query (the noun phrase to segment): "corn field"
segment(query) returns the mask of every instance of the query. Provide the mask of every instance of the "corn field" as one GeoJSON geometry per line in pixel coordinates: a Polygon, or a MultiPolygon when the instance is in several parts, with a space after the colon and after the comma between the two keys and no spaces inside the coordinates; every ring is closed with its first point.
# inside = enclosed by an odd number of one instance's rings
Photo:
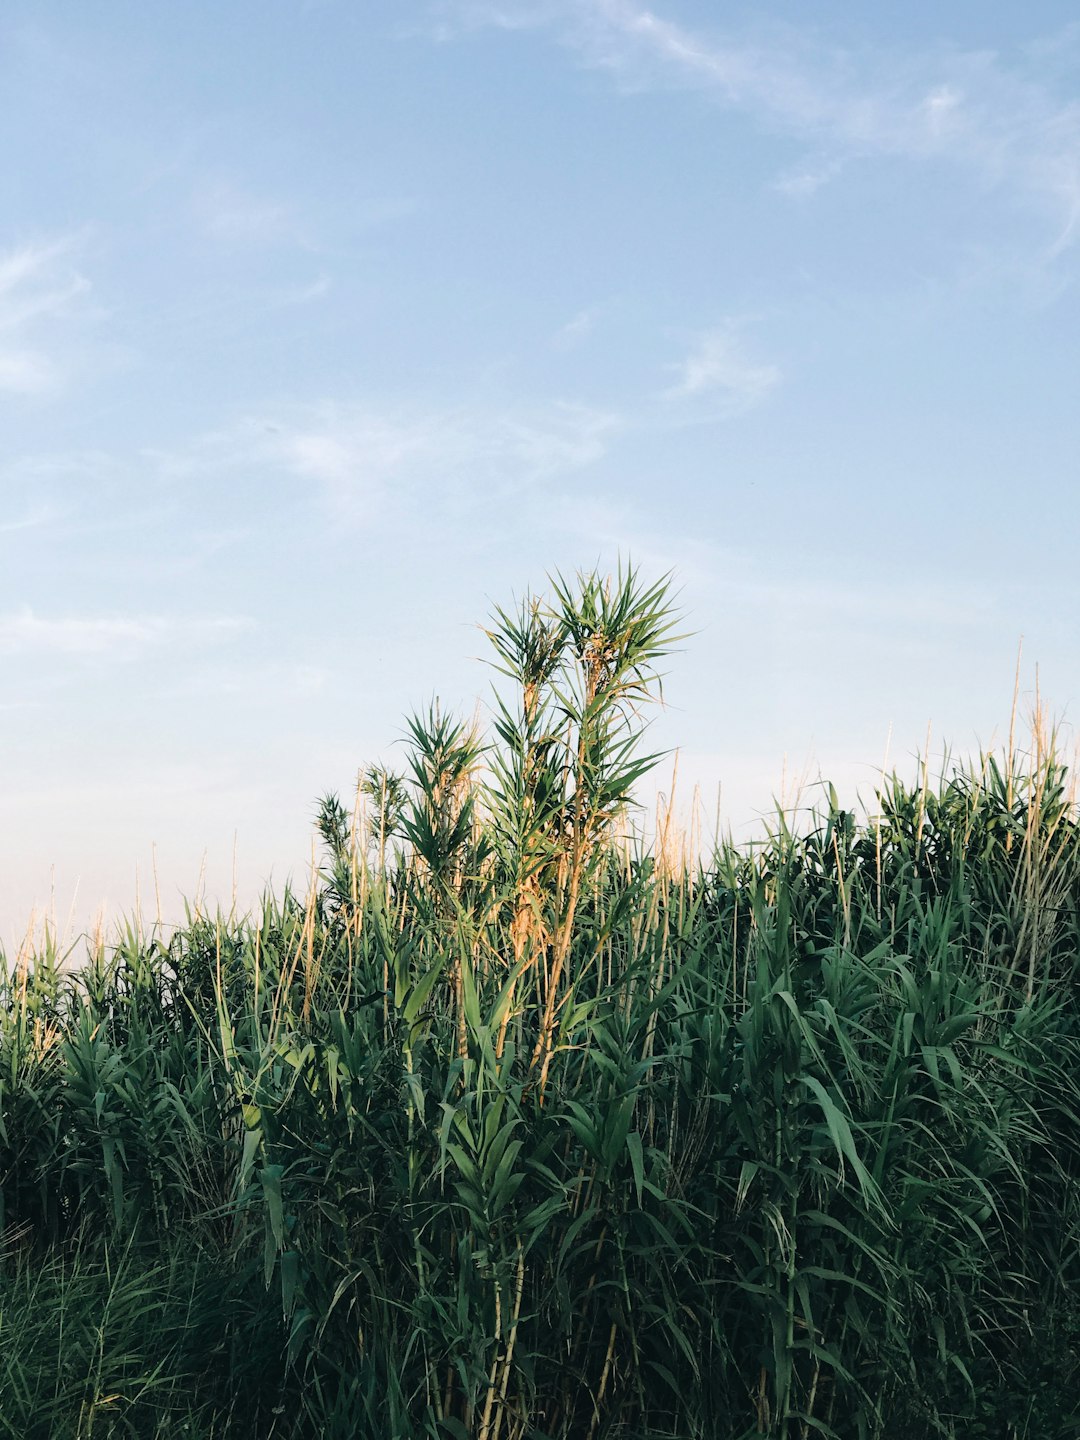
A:
{"type": "Polygon", "coordinates": [[[828,799],[799,833],[781,819],[754,845],[694,846],[627,838],[633,786],[653,763],[645,733],[663,659],[680,637],[668,587],[625,569],[610,579],[582,574],[491,618],[488,634],[498,675],[489,734],[432,709],[409,722],[406,768],[363,771],[355,808],[329,794],[318,806],[323,868],[309,895],[282,893],[248,916],[191,914],[173,933],[131,925],[72,960],[49,933],[0,962],[0,1437],[167,1436],[358,1440],[772,1440],[1080,1436],[1080,829],[1053,735],[913,783],[884,779],[869,819],[828,799]]]}

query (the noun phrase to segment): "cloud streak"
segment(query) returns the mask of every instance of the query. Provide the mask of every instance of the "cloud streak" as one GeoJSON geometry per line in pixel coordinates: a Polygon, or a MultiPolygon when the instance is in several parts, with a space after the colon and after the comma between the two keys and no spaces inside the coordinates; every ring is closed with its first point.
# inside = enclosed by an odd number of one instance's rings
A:
{"type": "Polygon", "coordinates": [[[419,508],[436,515],[515,496],[549,477],[577,470],[600,459],[623,422],[617,414],[581,404],[559,403],[503,410],[477,405],[442,408],[397,405],[381,408],[368,404],[327,400],[310,406],[248,417],[234,426],[209,434],[183,454],[153,454],[163,476],[176,479],[255,470],[271,471],[315,490],[334,515],[351,523],[370,523],[389,507],[419,508]]]}
{"type": "Polygon", "coordinates": [[[28,396],[43,394],[57,387],[63,379],[63,368],[49,351],[46,332],[57,322],[67,320],[76,310],[80,300],[90,288],[87,280],[70,261],[75,238],[70,237],[46,243],[28,244],[0,253],[0,393],[28,396]]]}
{"type": "Polygon", "coordinates": [[[780,383],[782,376],[779,366],[754,362],[743,353],[738,339],[730,325],[703,334],[683,361],[673,368],[680,374],[677,383],[663,393],[662,399],[675,402],[699,399],[711,400],[720,418],[729,418],[742,413],[763,401],[780,383]]]}
{"type": "Polygon", "coordinates": [[[253,628],[253,621],[246,617],[82,616],[48,617],[37,614],[31,607],[25,607],[12,614],[0,615],[0,654],[10,656],[57,657],[80,657],[98,659],[128,659],[163,645],[201,645],[227,641],[253,628]]]}
{"type": "Polygon", "coordinates": [[[336,513],[359,519],[379,513],[390,496],[451,511],[510,498],[553,476],[580,469],[600,459],[619,420],[612,414],[576,404],[559,404],[534,410],[502,413],[468,409],[384,416],[353,407],[326,406],[308,419],[281,427],[273,447],[280,462],[299,478],[317,483],[336,513]]]}
{"type": "Polygon", "coordinates": [[[37,507],[12,518],[0,515],[0,536],[36,529],[47,525],[59,518],[60,513],[54,506],[46,505],[37,507]]]}
{"type": "Polygon", "coordinates": [[[778,190],[804,196],[839,174],[846,158],[880,157],[952,163],[973,173],[982,185],[1011,187],[1035,200],[1052,215],[1058,230],[1049,251],[1057,254],[1071,243],[1080,224],[1080,104],[1059,98],[1048,85],[1037,49],[1010,68],[993,53],[940,48],[906,55],[868,51],[854,52],[810,44],[795,28],[774,29],[763,39],[750,41],[694,31],[633,0],[575,0],[538,4],[530,0],[453,0],[439,10],[446,31],[488,28],[549,32],[584,65],[607,71],[626,89],[689,88],[700,90],[725,107],[748,114],[765,127],[812,146],[816,161],[777,181],[778,190]]]}
{"type": "Polygon", "coordinates": [[[287,208],[279,202],[248,193],[229,183],[220,181],[197,191],[194,202],[197,219],[208,236],[227,245],[248,247],[294,238],[295,223],[287,208]]]}

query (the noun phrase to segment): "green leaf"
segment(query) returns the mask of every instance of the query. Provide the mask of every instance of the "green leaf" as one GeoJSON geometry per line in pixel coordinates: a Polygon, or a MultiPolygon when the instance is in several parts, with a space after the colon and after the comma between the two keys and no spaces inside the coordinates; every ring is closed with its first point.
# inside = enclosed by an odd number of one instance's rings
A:
{"type": "Polygon", "coordinates": [[[640,1208],[642,1202],[642,1195],[644,1176],[643,1148],[640,1134],[636,1131],[632,1131],[627,1134],[626,1141],[631,1160],[637,1197],[637,1202],[640,1208]]]}

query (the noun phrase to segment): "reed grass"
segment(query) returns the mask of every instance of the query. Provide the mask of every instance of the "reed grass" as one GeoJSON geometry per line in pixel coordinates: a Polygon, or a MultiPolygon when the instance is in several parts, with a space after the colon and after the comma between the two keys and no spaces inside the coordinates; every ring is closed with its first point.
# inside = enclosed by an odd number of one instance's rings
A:
{"type": "Polygon", "coordinates": [[[648,587],[629,569],[609,580],[581,575],[492,618],[489,629],[500,677],[491,736],[433,710],[412,720],[407,773],[365,772],[355,812],[328,795],[318,811],[326,864],[310,895],[281,894],[247,917],[195,915],[169,935],[134,925],[72,969],[50,937],[0,966],[0,1436],[452,1437],[456,1440],[730,1440],[734,1437],[1063,1437],[1080,1435],[1080,1026],[1080,830],[1054,734],[913,784],[888,776],[868,820],[832,794],[798,833],[782,816],[762,842],[685,855],[662,833],[654,849],[624,840],[625,806],[652,757],[641,754],[648,707],[677,627],[667,582],[648,587]]]}

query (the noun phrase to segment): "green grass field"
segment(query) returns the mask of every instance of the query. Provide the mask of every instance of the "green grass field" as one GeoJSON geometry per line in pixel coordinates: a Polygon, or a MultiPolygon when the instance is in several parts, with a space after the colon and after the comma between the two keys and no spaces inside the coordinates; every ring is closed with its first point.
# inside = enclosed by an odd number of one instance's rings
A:
{"type": "Polygon", "coordinates": [[[626,800],[651,761],[641,748],[658,665],[677,636],[667,590],[626,571],[610,581],[584,575],[491,620],[501,699],[487,737],[435,711],[412,720],[408,771],[365,773],[355,814],[330,795],[319,805],[324,875],[310,896],[279,895],[249,917],[193,915],[172,934],[127,930],[71,968],[48,938],[0,967],[0,1437],[146,1436],[507,1440],[693,1440],[1080,1436],[1080,829],[1052,735],[915,784],[888,779],[868,819],[831,801],[796,835],[780,820],[767,840],[698,857],[663,835],[651,850],[625,838],[626,800]]]}

